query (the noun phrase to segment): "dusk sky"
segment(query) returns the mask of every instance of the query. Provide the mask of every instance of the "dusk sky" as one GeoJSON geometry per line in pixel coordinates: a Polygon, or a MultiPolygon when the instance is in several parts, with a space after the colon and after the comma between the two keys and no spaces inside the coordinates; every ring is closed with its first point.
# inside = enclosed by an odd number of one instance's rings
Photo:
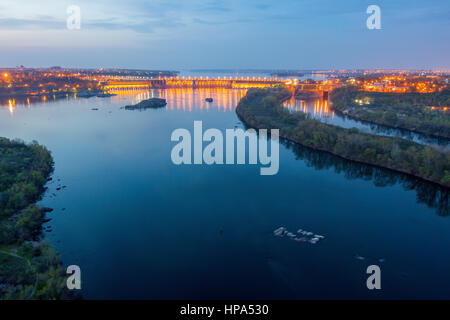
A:
{"type": "Polygon", "coordinates": [[[399,68],[450,69],[450,0],[347,0],[343,1],[329,0],[134,0],[117,1],[113,0],[2,0],[0,4],[0,67],[13,67],[19,65],[31,67],[60,65],[66,67],[105,67],[179,70],[200,68],[253,69],[327,69],[350,68],[399,68]],[[68,30],[66,26],[67,7],[75,4],[81,8],[81,30],[68,30]],[[381,8],[381,30],[367,30],[367,7],[374,4],[381,8]]]}

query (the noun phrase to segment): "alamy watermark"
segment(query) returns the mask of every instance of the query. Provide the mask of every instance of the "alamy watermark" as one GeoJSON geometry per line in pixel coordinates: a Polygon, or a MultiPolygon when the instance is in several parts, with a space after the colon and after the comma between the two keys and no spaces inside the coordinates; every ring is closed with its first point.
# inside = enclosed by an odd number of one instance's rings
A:
{"type": "Polygon", "coordinates": [[[380,290],[381,288],[381,270],[379,266],[377,265],[371,265],[367,267],[366,273],[370,275],[366,281],[366,285],[369,290],[373,290],[375,289],[380,290]]]}
{"type": "Polygon", "coordinates": [[[72,30],[77,30],[81,29],[81,9],[79,6],[75,5],[71,5],[67,8],[66,12],[68,15],[66,22],[67,29],[72,30]]]}
{"type": "Polygon", "coordinates": [[[66,284],[68,289],[71,290],[80,290],[81,288],[81,270],[79,266],[77,265],[71,265],[67,267],[66,273],[71,275],[67,278],[66,284]]]}
{"type": "Polygon", "coordinates": [[[194,121],[193,138],[189,130],[182,128],[177,129],[172,132],[171,137],[171,142],[179,142],[172,148],[171,155],[172,162],[176,165],[187,164],[205,164],[209,165],[216,164],[220,165],[225,164],[229,165],[246,163],[246,149],[248,140],[248,164],[257,165],[259,156],[259,163],[264,166],[260,168],[260,175],[274,175],[278,173],[279,167],[279,129],[270,129],[270,139],[268,139],[268,129],[259,129],[258,135],[255,129],[244,130],[239,128],[235,129],[226,129],[225,138],[225,147],[223,133],[217,129],[211,128],[203,132],[203,128],[202,121],[194,121]],[[270,140],[270,156],[268,148],[268,140],[270,140]],[[203,148],[203,142],[209,143],[203,148]],[[235,163],[235,145],[237,152],[235,163]]]}
{"type": "MultiPolygon", "coordinates": [[[[66,22],[67,29],[72,30],[77,30],[81,29],[81,8],[76,5],[71,5],[67,7],[66,12],[68,15],[66,22]]],[[[369,30],[377,29],[377,30],[381,29],[381,8],[377,5],[369,5],[366,10],[366,13],[370,15],[366,21],[366,25],[369,30]]]]}
{"type": "Polygon", "coordinates": [[[381,10],[379,6],[377,5],[371,5],[367,7],[366,13],[371,15],[366,19],[366,25],[369,30],[380,29],[381,29],[381,10]]]}

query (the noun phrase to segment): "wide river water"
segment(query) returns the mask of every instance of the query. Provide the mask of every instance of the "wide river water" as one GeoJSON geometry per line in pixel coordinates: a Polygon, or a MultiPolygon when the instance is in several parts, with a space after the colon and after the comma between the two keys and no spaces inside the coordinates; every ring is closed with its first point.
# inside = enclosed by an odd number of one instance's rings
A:
{"type": "Polygon", "coordinates": [[[107,98],[85,98],[40,102],[7,104],[0,107],[0,136],[40,142],[51,151],[55,161],[55,171],[41,204],[56,209],[49,214],[52,231],[45,234],[61,254],[64,265],[80,265],[82,273],[82,294],[85,299],[125,298],[132,299],[259,298],[292,299],[337,298],[450,298],[450,223],[447,191],[416,179],[386,170],[358,164],[285,142],[280,147],[280,169],[276,176],[260,176],[260,165],[173,165],[170,155],[174,143],[170,141],[171,132],[178,127],[193,130],[193,120],[203,120],[203,128],[231,129],[242,126],[234,110],[245,90],[196,90],[180,89],[130,93],[107,98]],[[323,241],[313,244],[275,236],[273,231],[282,226],[294,232],[300,228],[326,236],[323,241]],[[120,108],[151,96],[160,96],[168,99],[166,108],[141,111],[128,111],[120,108]],[[367,266],[375,264],[381,267],[381,290],[367,290],[367,266]],[[215,101],[209,104],[203,100],[210,95],[215,101]]]}

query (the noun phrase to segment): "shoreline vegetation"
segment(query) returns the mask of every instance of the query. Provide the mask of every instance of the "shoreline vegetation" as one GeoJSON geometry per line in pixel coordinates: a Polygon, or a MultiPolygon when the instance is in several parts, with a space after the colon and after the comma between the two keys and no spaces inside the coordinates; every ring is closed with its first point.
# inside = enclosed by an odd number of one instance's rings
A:
{"type": "Polygon", "coordinates": [[[399,138],[379,136],[363,133],[356,128],[348,129],[326,124],[310,118],[307,114],[300,112],[292,113],[282,107],[282,102],[290,98],[291,94],[285,87],[274,87],[262,89],[249,89],[245,97],[241,99],[236,109],[239,118],[247,125],[254,128],[280,129],[280,137],[316,150],[325,151],[345,159],[376,166],[408,174],[440,185],[446,188],[450,188],[450,153],[438,148],[423,145],[399,138]]]}
{"type": "Polygon", "coordinates": [[[152,98],[144,100],[134,105],[128,105],[124,107],[122,107],[126,110],[144,110],[149,108],[153,108],[153,109],[165,107],[167,104],[166,99],[158,98],[152,98]]]}
{"type": "Polygon", "coordinates": [[[50,98],[54,97],[56,99],[66,98],[68,95],[71,96],[75,95],[80,98],[84,98],[99,97],[99,98],[115,96],[116,94],[103,91],[105,90],[95,89],[91,90],[87,89],[77,91],[68,91],[45,93],[29,94],[21,92],[15,93],[4,92],[0,92],[0,98],[13,99],[39,98],[45,97],[50,98]]]}
{"type": "Polygon", "coordinates": [[[46,213],[54,210],[48,208],[41,208],[35,203],[41,199],[45,189],[45,185],[54,169],[54,163],[50,153],[47,149],[34,141],[29,144],[19,141],[0,137],[0,300],[7,299],[65,299],[72,298],[65,285],[66,274],[62,266],[60,257],[49,242],[43,238],[43,223],[47,222],[46,213]]]}
{"type": "Polygon", "coordinates": [[[356,87],[348,86],[333,90],[330,96],[330,99],[336,112],[354,119],[388,127],[407,130],[413,132],[427,135],[433,137],[450,139],[450,110],[448,109],[450,105],[450,89],[435,93],[392,93],[359,91],[356,87]]]}
{"type": "Polygon", "coordinates": [[[48,101],[52,100],[54,101],[71,98],[84,98],[88,99],[94,97],[101,98],[105,98],[115,96],[116,94],[103,91],[104,90],[81,90],[77,92],[57,92],[49,94],[50,93],[41,93],[33,95],[25,94],[24,93],[9,95],[2,95],[0,92],[0,104],[7,104],[12,102],[14,104],[26,104],[35,102],[48,101]]]}

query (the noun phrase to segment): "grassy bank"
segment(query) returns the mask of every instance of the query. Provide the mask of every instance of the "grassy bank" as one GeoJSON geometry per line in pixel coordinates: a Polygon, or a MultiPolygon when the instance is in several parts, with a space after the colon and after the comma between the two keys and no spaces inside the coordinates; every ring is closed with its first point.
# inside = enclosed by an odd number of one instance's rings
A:
{"type": "Polygon", "coordinates": [[[20,141],[14,141],[4,138],[0,138],[0,299],[56,299],[68,297],[64,291],[65,283],[65,272],[62,268],[60,258],[49,243],[42,240],[42,227],[45,217],[45,212],[35,204],[41,197],[45,190],[44,186],[53,170],[53,160],[48,150],[34,142],[30,144],[26,144],[20,141]]]}
{"type": "Polygon", "coordinates": [[[364,163],[378,166],[409,174],[441,185],[450,188],[450,154],[429,146],[424,146],[401,138],[384,137],[362,133],[355,129],[347,129],[323,123],[312,119],[304,113],[292,113],[282,107],[281,102],[291,96],[287,89],[278,87],[266,89],[250,89],[237,106],[236,111],[239,116],[247,125],[257,128],[280,128],[280,136],[313,149],[326,151],[343,158],[364,163]]]}

